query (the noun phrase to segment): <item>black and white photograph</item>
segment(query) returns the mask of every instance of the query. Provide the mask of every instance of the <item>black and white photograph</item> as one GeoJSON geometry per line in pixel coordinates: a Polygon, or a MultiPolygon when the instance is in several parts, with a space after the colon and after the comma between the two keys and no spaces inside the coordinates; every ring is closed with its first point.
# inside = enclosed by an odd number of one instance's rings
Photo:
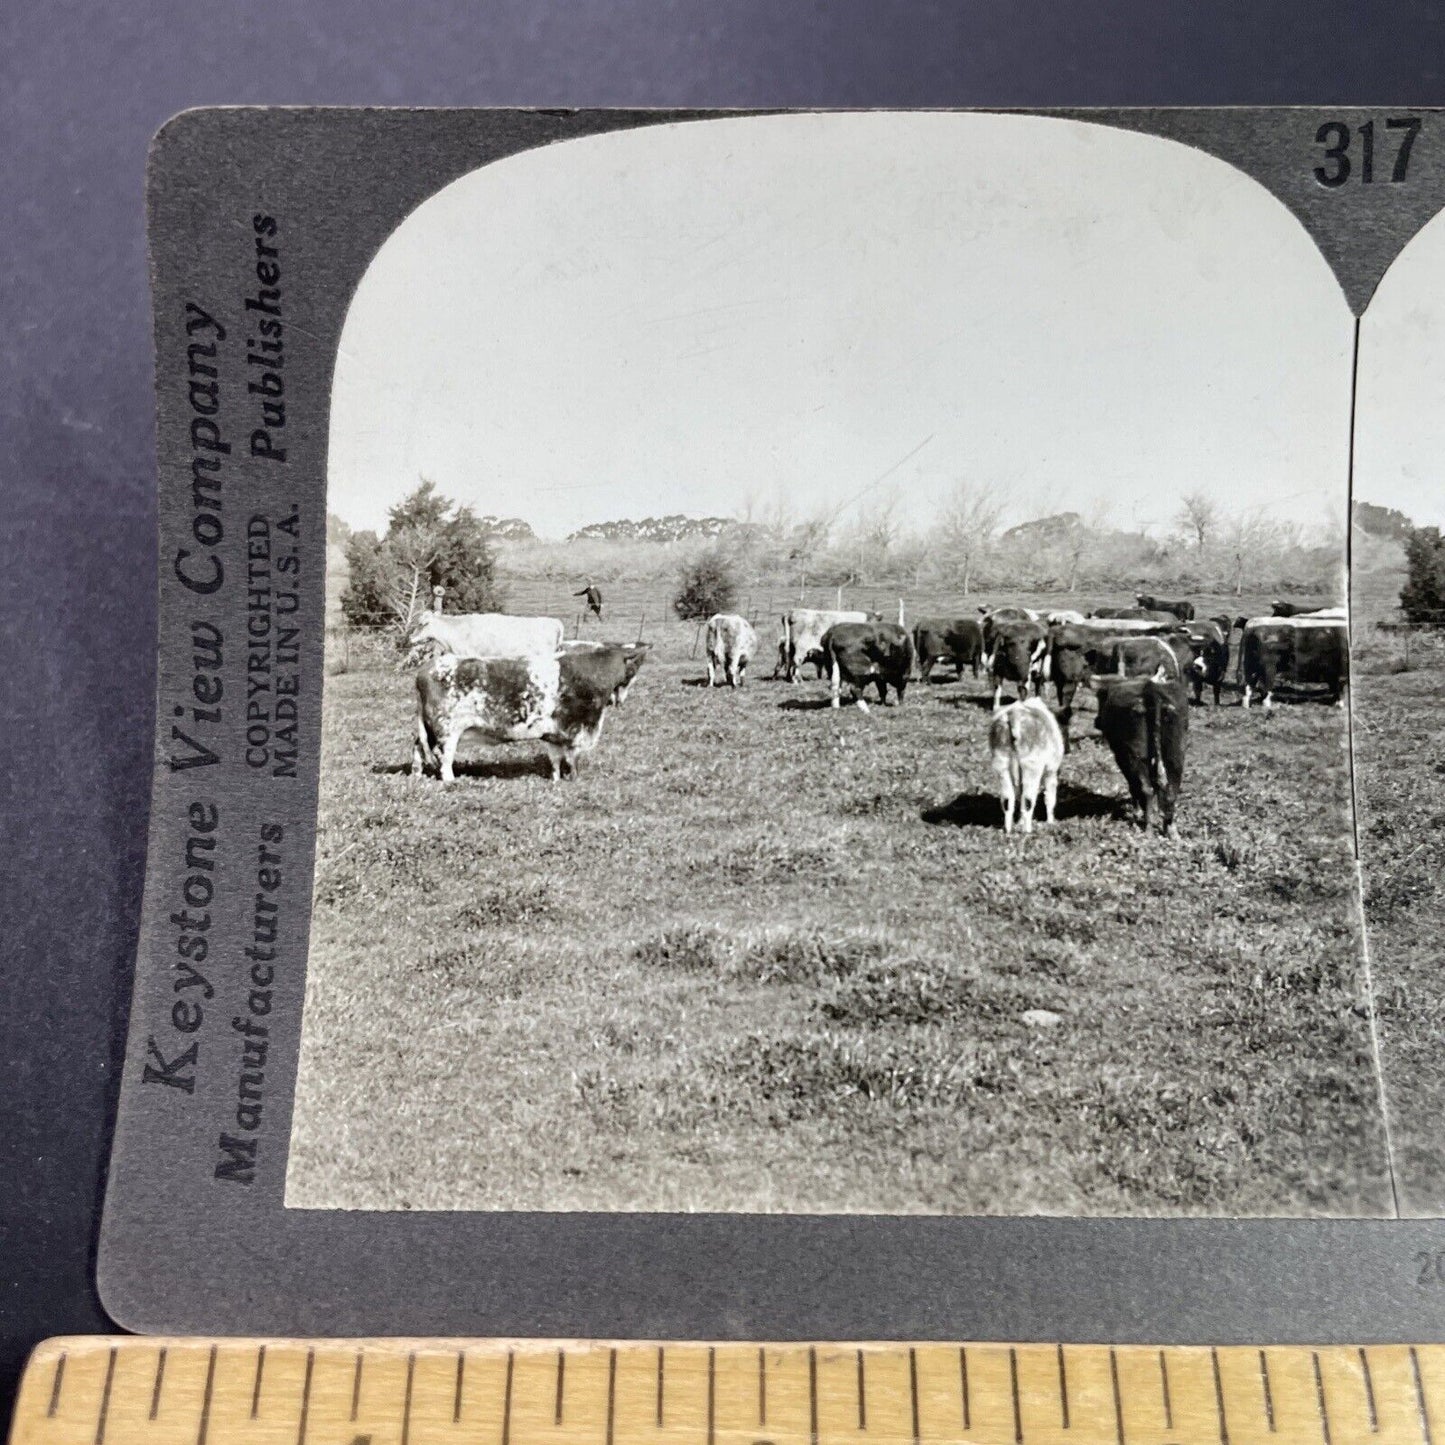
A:
{"type": "Polygon", "coordinates": [[[1445,919],[1445,731],[1441,722],[1445,683],[1445,414],[1445,227],[1437,217],[1393,261],[1362,320],[1352,547],[1352,624],[1358,686],[1354,695],[1354,757],[1365,912],[1400,1212],[1407,1217],[1437,1217],[1445,1212],[1445,1142],[1439,1125],[1445,1105],[1445,1060],[1441,1050],[1445,997],[1439,966],[1445,919]]]}
{"type": "Polygon", "coordinates": [[[313,920],[285,1202],[298,1209],[1373,1217],[1393,1208],[1381,1081],[1372,1037],[1351,798],[1346,564],[1354,317],[1308,233],[1264,188],[1230,165],[1182,144],[1067,118],[881,113],[711,118],[557,143],[466,174],[418,206],[377,252],[352,299],[335,361],[327,484],[326,668],[313,920]]]}

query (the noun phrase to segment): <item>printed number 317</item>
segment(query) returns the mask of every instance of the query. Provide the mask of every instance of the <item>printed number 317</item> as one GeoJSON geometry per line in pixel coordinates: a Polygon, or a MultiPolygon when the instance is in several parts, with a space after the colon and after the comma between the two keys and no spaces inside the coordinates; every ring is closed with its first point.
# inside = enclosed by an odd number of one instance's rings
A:
{"type": "MultiPolygon", "coordinates": [[[[1356,169],[1351,155],[1358,159],[1358,179],[1363,185],[1375,182],[1376,142],[1376,123],[1373,119],[1360,124],[1353,133],[1343,121],[1331,120],[1320,125],[1315,136],[1316,143],[1324,147],[1324,163],[1314,167],[1313,175],[1321,186],[1335,188],[1345,185],[1356,169]],[[1357,148],[1352,151],[1352,142],[1358,142],[1357,148]]],[[[1400,133],[1389,176],[1391,183],[1404,182],[1414,141],[1423,123],[1420,116],[1388,118],[1384,123],[1385,131],[1400,133]]]]}

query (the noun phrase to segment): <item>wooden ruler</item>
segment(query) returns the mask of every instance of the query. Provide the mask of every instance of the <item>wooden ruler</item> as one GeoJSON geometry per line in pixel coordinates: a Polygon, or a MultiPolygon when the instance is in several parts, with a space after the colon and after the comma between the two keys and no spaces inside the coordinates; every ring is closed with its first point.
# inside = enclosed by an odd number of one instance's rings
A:
{"type": "Polygon", "coordinates": [[[952,1441],[1010,1445],[1435,1445],[1445,1445],[1445,1346],[1155,1348],[1025,1344],[667,1344],[535,1341],[78,1338],[49,1341],[32,1356],[17,1400],[10,1445],[585,1445],[938,1445],[952,1441]]]}

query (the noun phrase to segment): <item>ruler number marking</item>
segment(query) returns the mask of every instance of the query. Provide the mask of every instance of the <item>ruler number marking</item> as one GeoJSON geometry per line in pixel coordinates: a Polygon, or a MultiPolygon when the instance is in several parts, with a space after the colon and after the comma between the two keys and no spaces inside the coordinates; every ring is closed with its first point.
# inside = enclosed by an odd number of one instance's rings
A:
{"type": "Polygon", "coordinates": [[[47,1418],[53,1418],[57,1413],[59,1406],[67,1358],[67,1354],[63,1351],[57,1360],[53,1378],[47,1413],[47,1418]]]}
{"type": "MultiPolygon", "coordinates": [[[[1358,140],[1358,176],[1360,185],[1375,184],[1376,122],[1372,119],[1358,125],[1352,134],[1350,126],[1341,120],[1327,120],[1319,126],[1314,137],[1316,144],[1323,148],[1321,162],[1313,168],[1313,175],[1318,184],[1327,189],[1336,189],[1347,184],[1357,170],[1353,159],[1352,140],[1358,140]]],[[[1387,117],[1384,123],[1385,132],[1398,138],[1388,176],[1388,183],[1397,184],[1406,182],[1412,149],[1424,121],[1420,116],[1387,117]]]]}

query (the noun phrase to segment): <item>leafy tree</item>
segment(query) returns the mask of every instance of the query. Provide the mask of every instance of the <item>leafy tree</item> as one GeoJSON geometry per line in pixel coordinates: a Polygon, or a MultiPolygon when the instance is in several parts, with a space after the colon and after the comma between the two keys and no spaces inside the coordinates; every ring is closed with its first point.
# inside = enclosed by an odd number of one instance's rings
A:
{"type": "Polygon", "coordinates": [[[713,547],[699,554],[684,565],[680,572],[678,590],[672,601],[673,610],[684,621],[701,621],[715,613],[733,610],[738,590],[738,582],[734,563],[718,548],[713,547]]]}
{"type": "Polygon", "coordinates": [[[1405,542],[1407,581],[1400,595],[1400,606],[1410,622],[1445,625],[1445,539],[1438,528],[1431,526],[1413,528],[1405,542]]]}
{"type": "Polygon", "coordinates": [[[386,534],[380,540],[371,532],[354,533],[346,543],[350,583],[341,603],[345,617],[353,626],[392,627],[405,636],[419,614],[431,606],[434,587],[445,588],[445,605],[449,611],[470,612],[501,610],[502,601],[488,529],[469,507],[457,504],[438,492],[433,482],[425,480],[390,511],[386,534]]]}

